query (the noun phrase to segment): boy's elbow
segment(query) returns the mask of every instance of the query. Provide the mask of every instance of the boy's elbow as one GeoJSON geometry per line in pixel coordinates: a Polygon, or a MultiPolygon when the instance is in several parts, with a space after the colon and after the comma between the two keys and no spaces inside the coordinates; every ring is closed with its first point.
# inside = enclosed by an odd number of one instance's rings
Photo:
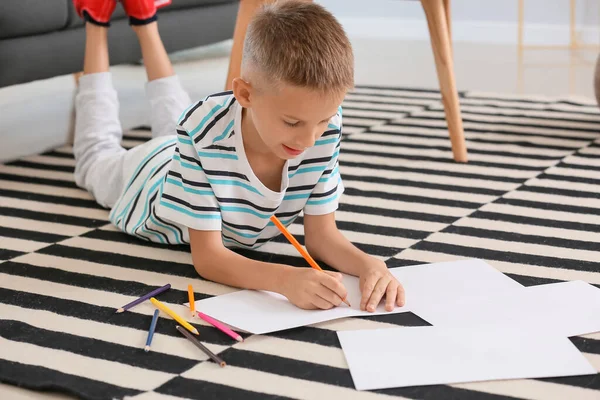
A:
{"type": "Polygon", "coordinates": [[[215,280],[216,276],[214,275],[218,273],[216,266],[220,265],[218,259],[215,254],[210,254],[213,252],[206,251],[200,252],[203,254],[197,254],[192,249],[192,256],[193,264],[194,268],[199,275],[204,279],[209,280],[215,280]]]}
{"type": "Polygon", "coordinates": [[[315,236],[305,236],[305,246],[307,251],[314,257],[319,257],[318,255],[320,252],[324,242],[314,239],[315,236]]]}
{"type": "Polygon", "coordinates": [[[201,278],[205,279],[210,280],[211,270],[210,266],[207,263],[203,262],[196,262],[195,260],[193,264],[196,271],[200,276],[201,278]]]}
{"type": "Polygon", "coordinates": [[[223,264],[223,259],[226,252],[221,240],[221,233],[217,231],[199,231],[190,229],[190,243],[193,266],[199,275],[203,278],[209,280],[216,280],[216,275],[220,271],[217,267],[223,264]]]}

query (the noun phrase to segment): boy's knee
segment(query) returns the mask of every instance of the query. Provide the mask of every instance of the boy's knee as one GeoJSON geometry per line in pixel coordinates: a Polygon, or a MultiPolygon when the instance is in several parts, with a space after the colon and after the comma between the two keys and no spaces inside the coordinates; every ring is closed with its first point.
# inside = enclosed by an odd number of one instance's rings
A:
{"type": "Polygon", "coordinates": [[[87,171],[89,168],[89,161],[87,164],[85,158],[79,157],[75,157],[76,162],[74,172],[74,179],[77,186],[84,189],[88,190],[86,183],[86,179],[87,171]]]}
{"type": "Polygon", "coordinates": [[[88,191],[95,199],[97,203],[106,208],[111,208],[115,203],[121,191],[123,183],[123,156],[125,151],[119,154],[103,155],[105,156],[98,155],[94,157],[83,157],[77,160],[74,173],[74,179],[77,186],[88,191]]]}

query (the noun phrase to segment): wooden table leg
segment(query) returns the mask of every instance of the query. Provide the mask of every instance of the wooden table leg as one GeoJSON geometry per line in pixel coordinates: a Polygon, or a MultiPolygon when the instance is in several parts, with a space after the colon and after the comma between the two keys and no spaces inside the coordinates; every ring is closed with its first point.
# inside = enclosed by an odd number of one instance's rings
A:
{"type": "Polygon", "coordinates": [[[449,40],[451,49],[452,49],[452,30],[451,9],[451,0],[443,0],[447,26],[449,40]]]}
{"type": "Polygon", "coordinates": [[[454,159],[459,162],[467,162],[467,152],[464,135],[460,106],[455,80],[451,45],[449,35],[449,27],[446,18],[446,13],[444,5],[444,0],[420,0],[426,15],[430,34],[431,44],[435,60],[437,72],[452,148],[454,159]]]}
{"type": "Polygon", "coordinates": [[[448,35],[451,43],[452,43],[452,39],[451,18],[451,0],[443,0],[444,4],[444,8],[446,19],[448,31],[448,35]]]}
{"type": "Polygon", "coordinates": [[[241,0],[239,8],[234,32],[233,43],[225,90],[231,90],[233,79],[240,76],[241,65],[243,50],[243,45],[248,25],[252,17],[260,6],[268,0],[241,0]]]}
{"type": "MultiPolygon", "coordinates": [[[[257,9],[269,0],[241,0],[239,8],[234,32],[233,43],[228,73],[225,90],[231,90],[233,79],[240,76],[242,56],[243,54],[243,45],[248,25],[254,14],[256,13],[257,9]]],[[[309,2],[313,0],[303,0],[309,2]]]]}

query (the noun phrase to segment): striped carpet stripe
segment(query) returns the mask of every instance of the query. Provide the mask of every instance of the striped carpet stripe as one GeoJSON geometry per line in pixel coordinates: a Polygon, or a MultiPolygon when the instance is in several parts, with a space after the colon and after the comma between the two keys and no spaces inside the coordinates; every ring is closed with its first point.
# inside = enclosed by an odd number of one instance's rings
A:
{"type": "MultiPolygon", "coordinates": [[[[235,343],[202,320],[190,321],[200,330],[202,341],[227,361],[228,367],[221,370],[199,353],[175,330],[171,320],[160,317],[151,353],[142,352],[153,308],[145,303],[124,314],[115,315],[113,310],[154,288],[171,282],[172,289],[160,298],[186,317],[187,285],[193,283],[197,299],[228,293],[234,289],[203,280],[194,271],[187,246],[164,247],[124,235],[108,222],[108,212],[74,184],[72,148],[67,146],[0,166],[0,381],[35,389],[57,389],[84,399],[134,398],[139,399],[223,398],[234,399],[377,399],[415,399],[448,398],[473,399],[596,399],[600,394],[600,379],[595,376],[442,385],[359,392],[354,387],[336,335],[337,330],[384,328],[394,326],[423,326],[429,324],[413,313],[344,319],[261,336],[245,335],[245,343],[235,343]]],[[[467,165],[453,163],[440,94],[431,90],[361,86],[347,96],[344,106],[344,136],[339,164],[346,190],[337,214],[338,227],[362,250],[396,266],[479,257],[525,286],[579,279],[600,286],[600,114],[592,101],[470,92],[460,94],[470,159],[467,165]]],[[[306,264],[282,236],[255,252],[241,251],[250,258],[299,266],[306,264]]],[[[600,370],[600,333],[572,338],[573,344],[600,370]]],[[[147,126],[125,133],[123,146],[134,147],[151,137],[147,126]]],[[[303,244],[302,216],[289,228],[303,244]]]]}

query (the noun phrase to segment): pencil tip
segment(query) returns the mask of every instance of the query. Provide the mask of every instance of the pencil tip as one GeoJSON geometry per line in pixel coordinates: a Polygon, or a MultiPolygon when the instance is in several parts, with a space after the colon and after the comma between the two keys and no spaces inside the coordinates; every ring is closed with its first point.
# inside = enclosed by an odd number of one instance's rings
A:
{"type": "Polygon", "coordinates": [[[225,362],[221,362],[220,365],[222,368],[226,366],[226,363],[225,362]]]}
{"type": "Polygon", "coordinates": [[[150,348],[150,346],[145,346],[144,350],[145,352],[149,352],[150,348]]]}
{"type": "Polygon", "coordinates": [[[120,313],[124,312],[124,309],[122,308],[120,308],[116,310],[115,313],[120,313]]]}
{"type": "Polygon", "coordinates": [[[235,339],[239,342],[243,342],[245,340],[240,336],[239,336],[235,339]]]}
{"type": "Polygon", "coordinates": [[[197,335],[199,335],[199,333],[197,329],[194,329],[192,332],[197,335]]]}

